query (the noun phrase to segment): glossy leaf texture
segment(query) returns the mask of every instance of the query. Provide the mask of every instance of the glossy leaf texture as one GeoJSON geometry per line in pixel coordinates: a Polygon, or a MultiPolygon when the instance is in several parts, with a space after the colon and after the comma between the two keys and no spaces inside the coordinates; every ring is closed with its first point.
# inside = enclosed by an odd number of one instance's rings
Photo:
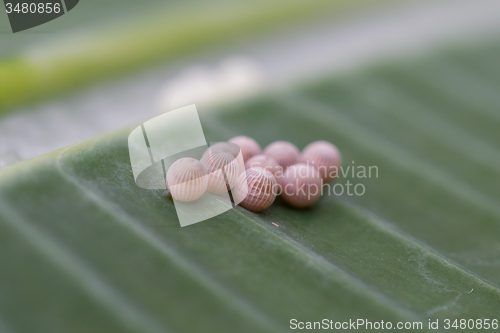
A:
{"type": "Polygon", "coordinates": [[[274,92],[260,98],[200,114],[208,141],[226,140],[236,135],[249,135],[264,146],[275,140],[289,140],[301,148],[315,139],[334,142],[343,153],[344,165],[378,166],[378,177],[362,179],[342,176],[338,184],[363,183],[367,192],[362,196],[324,195],[316,206],[305,210],[292,209],[279,200],[269,209],[257,215],[239,207],[208,221],[180,229],[172,200],[162,191],[143,190],[135,185],[130,166],[127,144],[128,129],[0,170],[0,323],[15,332],[288,332],[290,320],[307,321],[363,319],[374,321],[421,321],[425,330],[429,319],[482,318],[498,319],[500,311],[500,183],[500,130],[500,83],[499,48],[493,47],[441,53],[421,60],[381,66],[285,92],[274,92]]]}

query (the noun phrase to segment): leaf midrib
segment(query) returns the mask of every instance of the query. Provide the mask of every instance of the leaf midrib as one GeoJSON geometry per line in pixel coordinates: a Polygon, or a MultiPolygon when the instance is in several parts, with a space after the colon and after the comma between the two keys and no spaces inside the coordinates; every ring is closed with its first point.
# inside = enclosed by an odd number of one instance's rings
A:
{"type": "MultiPolygon", "coordinates": [[[[64,168],[62,160],[66,152],[69,152],[72,146],[60,152],[57,157],[57,168],[60,174],[79,189],[97,205],[118,221],[128,221],[127,224],[122,224],[139,234],[142,239],[166,256],[173,260],[177,264],[203,285],[207,286],[207,282],[212,291],[216,294],[221,295],[232,305],[234,300],[233,291],[229,292],[224,288],[208,278],[206,274],[200,269],[196,268],[192,263],[188,264],[188,260],[180,256],[173,250],[167,247],[162,240],[154,235],[143,229],[141,224],[131,218],[118,207],[94,190],[89,188],[79,181],[77,176],[64,168]],[[193,271],[198,271],[198,273],[193,273],[193,271]]],[[[341,282],[350,286],[356,292],[360,292],[366,295],[375,302],[380,302],[380,299],[396,313],[412,319],[421,319],[417,314],[406,309],[402,311],[402,305],[395,302],[387,297],[359,280],[345,271],[291,238],[283,234],[279,235],[270,229],[264,226],[265,222],[257,218],[253,213],[247,212],[238,206],[234,211],[239,215],[252,222],[253,228],[265,231],[270,236],[279,241],[283,244],[292,248],[294,252],[309,263],[313,262],[317,269],[321,271],[334,273],[335,277],[341,282]]],[[[242,314],[247,314],[251,305],[245,303],[241,310],[242,314]]],[[[250,313],[254,312],[253,314],[262,321],[264,315],[254,309],[250,313]]],[[[239,297],[239,301],[243,302],[239,297]]]]}

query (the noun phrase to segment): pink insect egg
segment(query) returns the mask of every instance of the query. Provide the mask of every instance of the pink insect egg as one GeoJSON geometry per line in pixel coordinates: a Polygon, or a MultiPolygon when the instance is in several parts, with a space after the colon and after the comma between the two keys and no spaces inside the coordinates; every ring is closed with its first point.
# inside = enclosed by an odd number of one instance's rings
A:
{"type": "Polygon", "coordinates": [[[238,201],[241,206],[251,211],[259,212],[269,207],[275,201],[277,190],[277,183],[275,178],[271,172],[260,167],[246,169],[246,172],[242,173],[238,179],[237,184],[233,192],[237,201],[238,201]]]}
{"type": "Polygon", "coordinates": [[[285,202],[294,207],[301,208],[312,206],[321,196],[322,184],[322,179],[317,169],[312,166],[303,163],[299,163],[289,167],[288,169],[284,171],[283,177],[280,179],[281,191],[281,195],[285,202]]]}
{"type": "Polygon", "coordinates": [[[340,170],[339,170],[341,163],[341,155],[336,146],[326,141],[316,141],[306,146],[302,153],[302,158],[303,162],[311,165],[317,168],[324,182],[328,183],[336,179],[340,170]]]}
{"type": "Polygon", "coordinates": [[[236,183],[239,172],[238,164],[234,156],[227,152],[219,151],[213,152],[210,147],[202,157],[201,162],[204,167],[208,177],[208,181],[207,190],[212,193],[217,194],[222,194],[229,191],[236,183]]]}
{"type": "Polygon", "coordinates": [[[245,164],[245,168],[248,169],[252,167],[261,167],[271,172],[276,178],[276,175],[282,168],[275,159],[267,155],[261,154],[254,156],[248,160],[247,160],[245,164]]]}
{"type": "Polygon", "coordinates": [[[235,145],[227,142],[219,142],[212,144],[209,149],[206,150],[203,154],[202,158],[209,153],[214,153],[223,152],[228,153],[236,157],[238,156],[239,152],[238,146],[235,145]]]}
{"type": "Polygon", "coordinates": [[[283,172],[290,166],[300,161],[300,153],[296,146],[289,142],[283,141],[278,141],[271,144],[264,149],[264,154],[269,156],[273,158],[277,161],[279,165],[283,167],[283,172]]]}
{"type": "Polygon", "coordinates": [[[228,140],[228,142],[233,143],[239,146],[240,147],[244,162],[245,162],[252,157],[261,153],[261,149],[258,143],[253,139],[249,137],[245,136],[238,136],[228,140]]]}
{"type": "Polygon", "coordinates": [[[201,197],[207,189],[208,181],[205,170],[201,162],[193,158],[185,157],[187,158],[182,158],[174,162],[167,171],[166,182],[168,190],[174,199],[177,200],[186,202],[193,201],[201,197]]]}

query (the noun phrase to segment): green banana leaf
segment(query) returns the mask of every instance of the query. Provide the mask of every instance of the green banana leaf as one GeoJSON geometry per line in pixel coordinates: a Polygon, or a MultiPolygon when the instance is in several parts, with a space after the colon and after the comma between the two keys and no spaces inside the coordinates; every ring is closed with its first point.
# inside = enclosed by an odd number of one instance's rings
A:
{"type": "Polygon", "coordinates": [[[291,319],[309,323],[326,319],[336,322],[355,320],[421,323],[428,332],[428,322],[438,320],[442,331],[446,319],[500,319],[500,200],[499,168],[500,74],[498,46],[484,48],[440,53],[421,60],[386,65],[280,92],[271,92],[258,98],[200,113],[207,141],[226,140],[235,135],[250,135],[264,146],[276,140],[289,140],[301,148],[315,139],[334,142],[343,154],[344,166],[377,166],[377,177],[359,178],[350,174],[338,180],[338,186],[361,183],[367,188],[364,195],[324,195],[313,208],[302,210],[290,208],[279,198],[271,208],[257,215],[239,207],[207,221],[180,228],[173,203],[165,191],[140,189],[134,182],[126,143],[130,128],[0,170],[0,324],[16,332],[289,332],[291,319]]]}

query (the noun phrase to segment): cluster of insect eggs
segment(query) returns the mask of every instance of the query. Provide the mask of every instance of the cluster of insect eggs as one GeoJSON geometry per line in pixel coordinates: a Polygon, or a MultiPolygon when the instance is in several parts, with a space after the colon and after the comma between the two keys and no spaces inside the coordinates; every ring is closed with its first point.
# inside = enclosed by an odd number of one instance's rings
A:
{"type": "Polygon", "coordinates": [[[240,205],[252,211],[259,212],[269,207],[280,191],[284,201],[292,206],[301,208],[313,205],[320,197],[322,184],[334,180],[341,162],[341,157],[337,148],[331,143],[324,141],[317,141],[306,146],[301,154],[297,147],[290,142],[278,141],[267,146],[263,153],[257,142],[251,138],[244,136],[239,136],[228,140],[229,143],[236,144],[240,149],[234,149],[233,145],[225,143],[218,143],[211,146],[203,155],[200,161],[190,158],[184,158],[177,161],[170,167],[167,173],[167,184],[173,184],[168,188],[175,199],[183,201],[192,201],[202,196],[206,191],[216,194],[221,194],[233,189],[235,198],[240,205]],[[245,165],[240,164],[239,152],[245,165]],[[178,188],[173,188],[176,183],[178,188]]]}
{"type": "Polygon", "coordinates": [[[245,167],[247,171],[248,198],[239,204],[252,211],[260,211],[270,206],[275,199],[277,192],[281,193],[284,201],[293,207],[302,208],[311,206],[320,198],[322,185],[335,179],[341,163],[340,153],[334,145],[325,141],[316,141],[306,146],[301,154],[299,150],[294,144],[284,141],[279,141],[272,143],[264,149],[263,153],[259,155],[260,147],[253,139],[246,137],[238,137],[230,140],[240,145],[241,150],[246,152],[245,167]],[[273,191],[268,192],[265,186],[273,186],[273,191]],[[274,190],[274,180],[279,186],[278,191],[274,190]],[[270,193],[264,197],[262,193],[270,193]],[[260,179],[260,182],[253,180],[260,179]]]}

